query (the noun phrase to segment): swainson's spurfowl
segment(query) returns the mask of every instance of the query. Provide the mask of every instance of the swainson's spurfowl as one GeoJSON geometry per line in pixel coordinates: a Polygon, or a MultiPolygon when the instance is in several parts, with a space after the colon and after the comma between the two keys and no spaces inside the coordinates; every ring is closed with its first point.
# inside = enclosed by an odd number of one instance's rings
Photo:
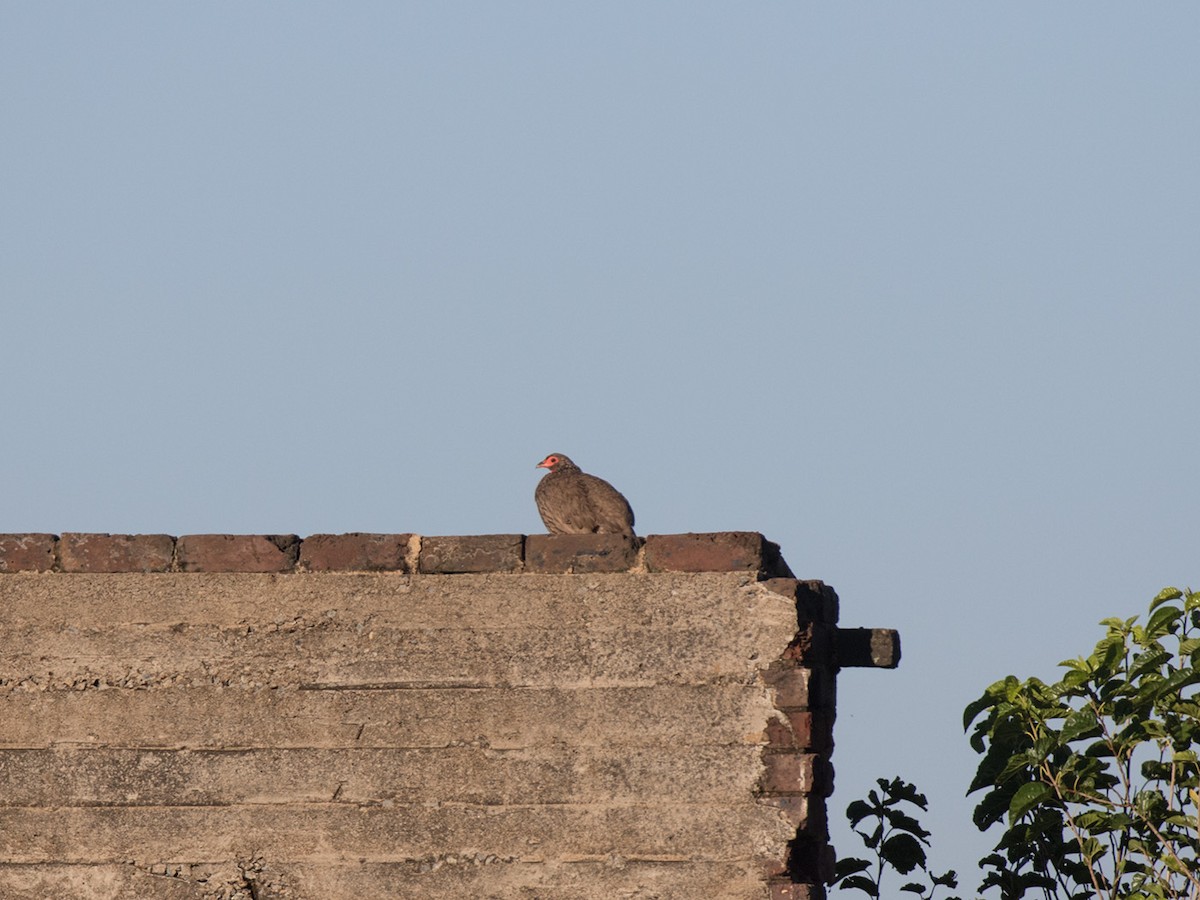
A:
{"type": "Polygon", "coordinates": [[[536,487],[535,501],[543,522],[551,534],[571,534],[604,533],[634,535],[634,514],[627,500],[605,480],[585,473],[564,454],[552,453],[536,466],[549,470],[536,487]]]}

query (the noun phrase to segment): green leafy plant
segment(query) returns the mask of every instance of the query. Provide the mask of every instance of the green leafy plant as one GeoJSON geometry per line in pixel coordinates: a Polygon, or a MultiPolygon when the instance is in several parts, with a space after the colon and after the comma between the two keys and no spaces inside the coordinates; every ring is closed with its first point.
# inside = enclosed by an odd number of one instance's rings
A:
{"type": "Polygon", "coordinates": [[[899,890],[918,894],[926,900],[931,900],[937,887],[956,888],[957,880],[954,870],[938,876],[927,869],[926,849],[930,833],[923,828],[910,810],[929,811],[926,797],[913,786],[897,777],[891,780],[877,779],[879,790],[870,790],[865,800],[856,800],[847,807],[846,815],[851,825],[875,859],[848,858],[837,861],[833,884],[847,890],[858,890],[874,898],[880,898],[884,873],[888,868],[906,876],[919,868],[928,884],[916,881],[905,883],[899,890]]]}
{"type": "Polygon", "coordinates": [[[984,791],[973,818],[981,831],[1006,821],[1006,828],[993,853],[981,861],[986,873],[981,890],[997,889],[1005,900],[1033,893],[1062,898],[1200,898],[1200,764],[1196,748],[1200,733],[1200,594],[1169,588],[1151,601],[1145,625],[1136,618],[1102,620],[1107,632],[1089,656],[1059,663],[1066,670],[1061,680],[1048,684],[1034,677],[1021,682],[1012,675],[992,685],[964,712],[964,728],[971,731],[971,744],[983,757],[969,792],[984,791]]]}

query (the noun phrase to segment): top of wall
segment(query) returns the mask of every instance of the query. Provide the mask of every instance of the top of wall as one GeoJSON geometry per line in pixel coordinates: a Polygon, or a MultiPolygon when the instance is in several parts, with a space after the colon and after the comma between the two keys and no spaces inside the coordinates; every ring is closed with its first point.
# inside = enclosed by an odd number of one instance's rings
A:
{"type": "Polygon", "coordinates": [[[0,573],[34,572],[51,573],[205,572],[272,573],[348,571],[391,571],[410,574],[524,573],[543,574],[618,572],[744,572],[758,578],[793,577],[777,546],[756,532],[693,533],[632,538],[621,535],[498,535],[424,536],[413,534],[317,534],[308,536],[204,534],[190,535],[78,533],[57,535],[42,533],[0,534],[0,573]]]}

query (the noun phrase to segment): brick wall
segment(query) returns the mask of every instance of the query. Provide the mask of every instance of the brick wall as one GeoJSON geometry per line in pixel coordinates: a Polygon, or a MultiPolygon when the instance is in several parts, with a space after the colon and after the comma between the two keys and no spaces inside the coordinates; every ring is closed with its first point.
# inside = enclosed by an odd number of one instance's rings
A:
{"type": "Polygon", "coordinates": [[[774,545],[753,533],[651,536],[635,542],[621,536],[211,535],[0,534],[0,897],[330,900],[388,898],[817,898],[833,864],[824,811],[832,780],[835,677],[838,665],[895,665],[899,647],[893,632],[837,629],[837,596],[820,582],[795,580],[774,545]]]}

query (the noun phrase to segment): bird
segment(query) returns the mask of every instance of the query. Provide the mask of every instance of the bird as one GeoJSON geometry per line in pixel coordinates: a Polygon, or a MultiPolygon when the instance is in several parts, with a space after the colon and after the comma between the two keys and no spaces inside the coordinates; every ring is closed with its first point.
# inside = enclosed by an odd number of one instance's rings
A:
{"type": "Polygon", "coordinates": [[[547,469],[548,473],[539,482],[535,491],[535,501],[540,515],[550,534],[584,534],[593,533],[634,535],[634,514],[626,498],[605,480],[584,472],[563,453],[551,453],[534,467],[547,469]]]}

